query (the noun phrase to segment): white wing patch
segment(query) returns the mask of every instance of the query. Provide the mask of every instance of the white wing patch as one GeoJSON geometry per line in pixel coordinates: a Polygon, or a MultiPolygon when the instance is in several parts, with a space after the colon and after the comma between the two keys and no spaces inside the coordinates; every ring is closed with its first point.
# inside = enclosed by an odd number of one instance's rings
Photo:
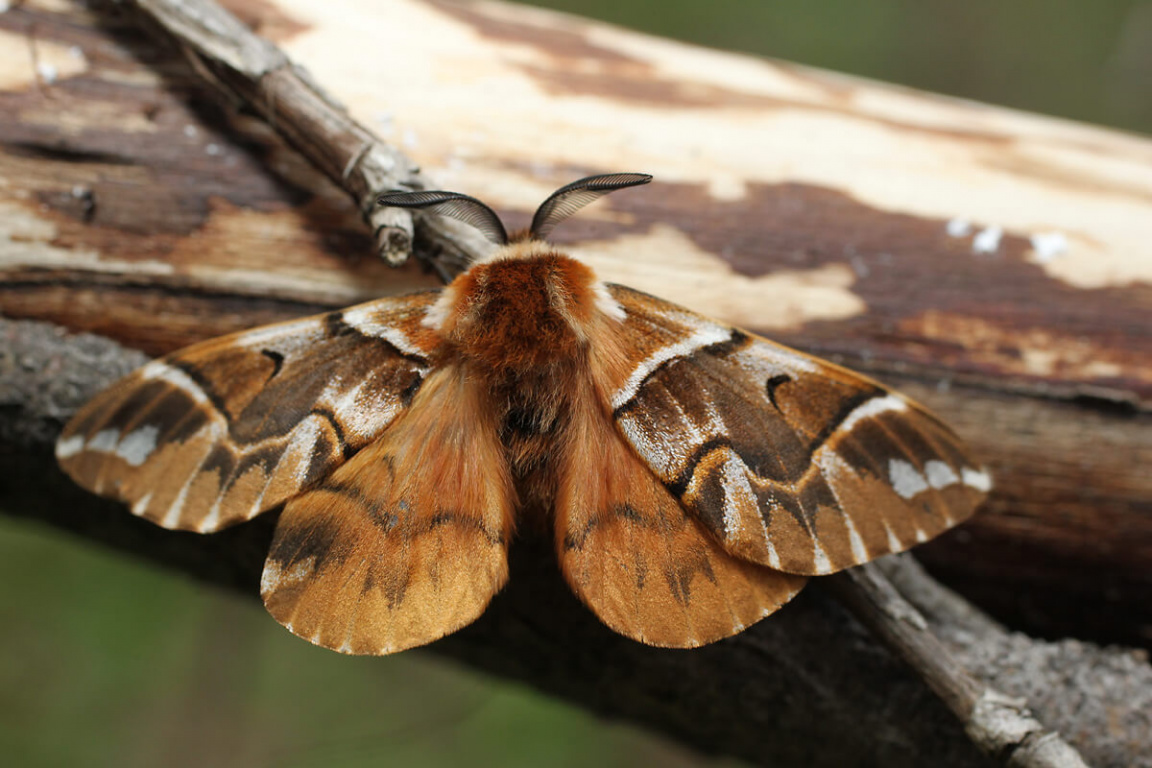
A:
{"type": "Polygon", "coordinates": [[[102,453],[113,453],[116,449],[119,443],[120,431],[116,429],[106,429],[98,432],[87,442],[86,449],[90,451],[102,453]]]}
{"type": "Polygon", "coordinates": [[[853,557],[857,562],[862,563],[867,561],[871,558],[858,531],[849,514],[844,514],[843,517],[849,536],[851,550],[853,557]]]}
{"type": "Polygon", "coordinates": [[[185,392],[198,404],[208,403],[209,399],[198,384],[186,373],[160,360],[156,360],[149,363],[141,369],[140,374],[144,380],[158,379],[166,382],[185,392]]]}
{"type": "Polygon", "coordinates": [[[141,466],[155,450],[160,429],[153,425],[144,425],[124,436],[119,442],[114,453],[132,466],[141,466]]]}
{"type": "Polygon", "coordinates": [[[593,285],[594,302],[596,306],[602,313],[611,318],[618,321],[623,321],[626,317],[626,313],[623,307],[610,293],[604,283],[597,281],[593,285]]]}
{"type": "Polygon", "coordinates": [[[383,339],[404,354],[417,356],[423,358],[426,354],[424,350],[414,344],[405,333],[393,324],[379,322],[380,309],[371,303],[346,310],[342,313],[341,317],[344,322],[366,336],[383,339]]]}
{"type": "Polygon", "coordinates": [[[966,467],[962,469],[962,480],[964,484],[979,491],[988,492],[992,486],[992,480],[990,474],[983,470],[976,470],[966,467]]]}
{"type": "Polygon", "coordinates": [[[839,425],[838,431],[846,432],[851,430],[862,420],[873,417],[886,412],[899,412],[906,411],[908,407],[907,402],[902,398],[894,394],[888,394],[887,396],[868,400],[853,410],[845,420],[839,425]]]}
{"type": "Polygon", "coordinates": [[[55,452],[57,459],[61,460],[70,458],[81,452],[85,446],[85,440],[83,435],[79,434],[75,434],[65,439],[58,441],[56,445],[55,452]]]}
{"type": "Polygon", "coordinates": [[[927,480],[930,486],[935,489],[941,489],[961,481],[949,464],[939,460],[930,460],[925,465],[925,472],[927,480]]]}
{"type": "MultiPolygon", "coordinates": [[[[374,390],[370,389],[371,380],[365,380],[350,388],[344,387],[342,381],[333,381],[319,397],[318,402],[329,407],[349,434],[365,441],[378,434],[393,421],[402,406],[392,393],[384,390],[374,390]]],[[[422,377],[427,369],[417,368],[422,377]]]]}
{"type": "Polygon", "coordinates": [[[896,493],[904,499],[910,499],[929,489],[929,483],[910,462],[894,458],[889,460],[889,480],[896,493]]]}
{"type": "Polygon", "coordinates": [[[733,452],[729,451],[722,469],[722,485],[725,496],[725,529],[729,537],[738,538],[743,528],[743,514],[749,511],[757,518],[762,519],[758,509],[758,502],[748,480],[746,464],[733,452]]]}
{"type": "Polygon", "coordinates": [[[122,437],[118,429],[106,429],[98,432],[85,442],[84,435],[77,434],[59,441],[56,446],[56,455],[58,459],[64,460],[85,451],[114,455],[135,467],[141,466],[155,450],[160,429],[152,425],[144,425],[122,437]]]}
{"type": "Polygon", "coordinates": [[[931,460],[925,464],[925,474],[921,474],[911,463],[898,459],[891,459],[889,463],[889,480],[897,494],[906,499],[910,499],[930,488],[939,490],[961,482],[966,485],[982,492],[988,492],[992,485],[990,476],[987,472],[966,467],[962,467],[960,476],[945,462],[938,460],[931,460]]]}
{"type": "Polygon", "coordinates": [[[722,326],[711,324],[699,324],[696,330],[688,337],[677,343],[664,346],[658,349],[636,367],[625,384],[613,396],[611,404],[613,409],[617,409],[632,399],[643,381],[663,364],[671,360],[688,356],[702,348],[726,341],[732,337],[732,331],[722,326]]]}

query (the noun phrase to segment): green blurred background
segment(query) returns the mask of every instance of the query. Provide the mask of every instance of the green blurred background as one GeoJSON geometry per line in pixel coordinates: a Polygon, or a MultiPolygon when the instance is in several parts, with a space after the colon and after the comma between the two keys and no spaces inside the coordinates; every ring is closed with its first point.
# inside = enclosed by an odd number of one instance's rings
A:
{"type": "MultiPolygon", "coordinates": [[[[597,766],[721,764],[682,751],[625,725],[607,723],[521,687],[494,680],[416,652],[385,659],[346,658],[308,646],[270,621],[256,601],[206,589],[185,579],[22,520],[0,516],[0,733],[0,763],[15,766],[514,766],[597,766]]],[[[536,3],[683,40],[756,53],[1019,108],[1152,133],[1152,0],[862,0],[804,1],[543,0],[536,3]]]]}
{"type": "Polygon", "coordinates": [[[903,84],[927,90],[1152,134],[1152,0],[735,0],[535,0],[531,4],[570,12],[669,37],[725,49],[742,51],[903,84]]]}

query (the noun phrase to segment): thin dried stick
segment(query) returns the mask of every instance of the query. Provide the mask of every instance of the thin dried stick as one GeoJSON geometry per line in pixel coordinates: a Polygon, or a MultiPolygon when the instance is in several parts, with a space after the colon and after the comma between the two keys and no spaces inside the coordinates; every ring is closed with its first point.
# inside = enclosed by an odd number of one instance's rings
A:
{"type": "MultiPolygon", "coordinates": [[[[1010,697],[979,681],[950,653],[933,633],[926,620],[901,594],[878,563],[869,563],[826,578],[825,583],[873,633],[918,673],[964,725],[966,733],[985,753],[1014,768],[1088,768],[1081,756],[1057,734],[1048,730],[1031,715],[1024,699],[1010,697]]],[[[928,576],[906,574],[906,578],[924,580],[928,576]]]]}
{"type": "MultiPolygon", "coordinates": [[[[302,66],[294,63],[273,43],[253,33],[233,15],[210,0],[129,0],[128,6],[143,14],[153,27],[158,26],[185,52],[195,70],[233,102],[249,107],[354,199],[375,236],[379,255],[392,265],[402,264],[412,252],[414,234],[412,214],[404,209],[379,207],[376,203],[377,194],[390,189],[423,189],[428,185],[413,162],[352,118],[343,105],[322,89],[302,66]]],[[[482,237],[456,222],[429,215],[422,219],[422,232],[430,239],[430,247],[420,255],[446,280],[463,265],[487,252],[488,247],[482,237]]]]}

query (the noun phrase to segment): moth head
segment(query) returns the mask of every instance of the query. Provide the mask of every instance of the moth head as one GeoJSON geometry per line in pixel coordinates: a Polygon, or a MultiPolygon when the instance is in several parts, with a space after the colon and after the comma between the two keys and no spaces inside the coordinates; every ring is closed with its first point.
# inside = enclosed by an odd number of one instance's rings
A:
{"type": "Polygon", "coordinates": [[[426,191],[390,191],[376,198],[379,205],[425,210],[462,221],[474,227],[490,241],[500,247],[523,241],[545,241],[555,226],[585,206],[608,193],[623,188],[645,184],[651,181],[651,175],[638,173],[617,173],[596,175],[577,180],[558,189],[539,206],[528,229],[510,237],[498,215],[487,205],[475,198],[459,193],[438,190],[426,191]]]}
{"type": "Polygon", "coordinates": [[[484,203],[467,195],[444,191],[389,192],[378,198],[380,204],[427,210],[469,223],[499,247],[492,255],[475,263],[453,281],[425,317],[424,324],[439,332],[465,355],[473,356],[486,367],[530,367],[545,364],[549,359],[569,356],[588,340],[598,312],[619,320],[620,309],[586,265],[555,250],[544,241],[555,226],[584,206],[616,189],[648,183],[652,177],[644,173],[594,175],[563,186],[541,203],[528,229],[511,238],[496,213],[484,203]]]}

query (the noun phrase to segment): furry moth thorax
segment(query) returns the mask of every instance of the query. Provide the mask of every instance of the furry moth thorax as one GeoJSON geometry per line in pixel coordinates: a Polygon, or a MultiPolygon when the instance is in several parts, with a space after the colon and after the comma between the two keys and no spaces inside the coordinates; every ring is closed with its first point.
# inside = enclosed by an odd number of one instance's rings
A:
{"type": "Polygon", "coordinates": [[[424,325],[436,331],[462,355],[486,370],[515,370],[530,369],[573,358],[586,348],[598,322],[621,320],[622,310],[587,265],[541,241],[527,240],[502,246],[484,260],[473,265],[447,286],[424,320],[424,325]]]}
{"type": "Polygon", "coordinates": [[[526,520],[549,531],[563,577],[580,600],[611,630],[651,645],[687,648],[730,637],[782,607],[814,576],[832,573],[923,542],[969,518],[990,489],[992,479],[955,433],[921,406],[868,378],[633,289],[599,282],[588,266],[546,244],[552,226],[604,193],[650,180],[642,174],[610,174],[567,184],[541,204],[526,234],[511,240],[492,209],[466,195],[436,190],[381,195],[381,203],[431,211],[467,221],[498,246],[490,257],[474,263],[443,290],[386,298],[326,314],[211,339],[151,362],[91,400],[66,426],[56,446],[60,466],[85,489],[126,502],[133,513],[167,528],[211,533],[281,507],[260,590],[269,613],[292,632],[316,644],[346,653],[383,654],[425,644],[474,621],[507,581],[509,543],[526,520]]]}

